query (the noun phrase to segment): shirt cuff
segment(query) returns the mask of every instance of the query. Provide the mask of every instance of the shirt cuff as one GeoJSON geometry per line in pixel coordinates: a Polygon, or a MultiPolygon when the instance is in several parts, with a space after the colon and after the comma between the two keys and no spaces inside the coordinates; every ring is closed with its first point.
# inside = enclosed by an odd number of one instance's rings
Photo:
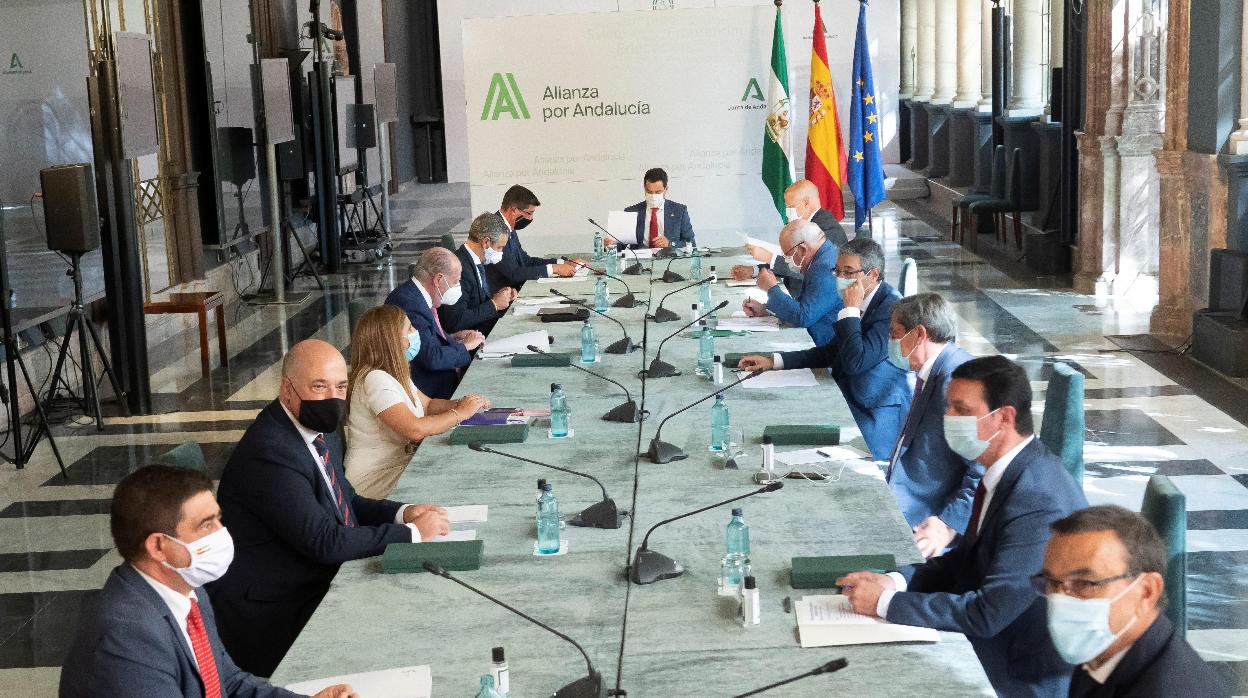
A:
{"type": "Polygon", "coordinates": [[[783,359],[780,353],[772,353],[773,363],[773,370],[784,370],[784,364],[783,359]]]}
{"type": "Polygon", "coordinates": [[[886,576],[893,580],[895,588],[894,592],[905,592],[908,588],[908,583],[904,576],[897,572],[889,572],[886,576]]]}
{"type": "Polygon", "coordinates": [[[897,593],[904,592],[907,588],[907,583],[904,577],[898,573],[891,572],[886,575],[895,582],[896,589],[884,589],[877,601],[876,612],[879,617],[886,619],[889,607],[893,598],[897,593]]]}
{"type": "Polygon", "coordinates": [[[752,271],[752,277],[750,278],[757,278],[757,277],[759,273],[759,267],[758,265],[754,265],[751,267],[752,271]]]}
{"type": "Polygon", "coordinates": [[[404,520],[404,513],[406,509],[413,505],[404,503],[397,511],[395,517],[395,524],[405,525],[411,530],[412,543],[419,543],[422,539],[419,531],[415,524],[407,523],[404,520]]]}
{"type": "Polygon", "coordinates": [[[549,278],[555,276],[553,265],[549,264],[546,267],[546,276],[549,278]]]}
{"type": "Polygon", "coordinates": [[[848,317],[861,318],[862,314],[861,310],[857,307],[845,307],[839,312],[837,317],[838,321],[848,317]]]}

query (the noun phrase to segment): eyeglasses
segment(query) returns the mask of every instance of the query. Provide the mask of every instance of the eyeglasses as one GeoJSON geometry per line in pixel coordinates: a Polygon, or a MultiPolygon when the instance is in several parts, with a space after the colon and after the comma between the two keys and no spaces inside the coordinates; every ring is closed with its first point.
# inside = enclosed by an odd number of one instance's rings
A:
{"type": "Polygon", "coordinates": [[[864,273],[864,269],[833,268],[834,275],[844,278],[853,276],[857,274],[864,273]]]}
{"type": "Polygon", "coordinates": [[[1030,581],[1034,591],[1039,595],[1044,596],[1055,593],[1060,593],[1079,598],[1088,598],[1092,596],[1095,590],[1116,581],[1131,579],[1139,575],[1135,573],[1128,572],[1118,575],[1097,580],[1074,578],[1059,580],[1042,573],[1030,577],[1030,581]]]}

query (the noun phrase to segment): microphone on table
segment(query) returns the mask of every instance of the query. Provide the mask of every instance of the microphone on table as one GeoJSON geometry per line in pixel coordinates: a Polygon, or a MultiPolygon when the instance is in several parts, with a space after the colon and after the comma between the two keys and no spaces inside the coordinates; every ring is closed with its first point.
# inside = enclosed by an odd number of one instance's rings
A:
{"type": "Polygon", "coordinates": [[[637,306],[637,300],[626,282],[616,276],[605,272],[599,272],[589,265],[583,264],[574,260],[568,260],[571,264],[582,267],[594,273],[598,273],[607,278],[612,279],[624,285],[627,293],[612,303],[612,307],[627,308],[633,308],[637,306]]]}
{"type": "Polygon", "coordinates": [[[661,440],[661,430],[668,420],[707,400],[712,398],[745,381],[762,374],[764,370],[758,369],[747,374],[734,382],[724,386],[691,404],[684,407],[669,415],[661,421],[645,455],[650,459],[652,463],[665,464],[675,460],[685,459],[689,456],[684,450],[672,444],[661,440]]]}
{"type": "Polygon", "coordinates": [[[845,658],[841,658],[830,661],[811,671],[740,694],[733,698],[746,698],[797,681],[801,679],[826,673],[832,673],[840,670],[846,667],[848,663],[845,658]]]}
{"type": "Polygon", "coordinates": [[[725,300],[683,326],[663,339],[659,345],[654,359],[648,368],[642,371],[647,378],[673,377],[681,374],[680,370],[669,363],[661,361],[661,352],[664,344],[685,329],[691,326],[728,305],[728,301],[725,300]]]}
{"type": "Polygon", "coordinates": [[[681,258],[681,256],[676,256],[670,260],[661,278],[661,281],[669,283],[676,283],[685,281],[686,277],[670,270],[672,265],[676,259],[681,258]]]}
{"type": "MultiPolygon", "coordinates": [[[[595,377],[609,382],[621,388],[626,393],[626,402],[612,409],[602,417],[603,420],[617,422],[638,423],[643,417],[643,413],[638,407],[627,388],[617,381],[578,365],[573,360],[569,366],[595,377]]],[[[531,352],[539,354],[545,354],[549,353],[533,345],[525,347],[531,352]]]]}
{"type": "Polygon", "coordinates": [[[705,279],[687,285],[667,293],[661,300],[653,314],[648,317],[657,322],[661,322],[674,321],[679,319],[681,315],[662,307],[665,300],[672,295],[705,283],[710,283],[710,279],[705,279]]]}
{"type": "Polygon", "coordinates": [[[754,491],[718,502],[659,522],[649,529],[635,554],[629,570],[629,578],[635,584],[648,584],[677,577],[684,573],[685,569],[669,557],[648,549],[648,539],[650,534],[660,526],[749,497],[778,490],[783,487],[783,482],[775,482],[754,491]]]}
{"type": "Polygon", "coordinates": [[[603,352],[610,354],[628,354],[641,347],[633,341],[624,325],[618,320],[595,308],[593,304],[586,301],[575,299],[556,289],[551,289],[550,292],[565,299],[569,303],[583,307],[619,325],[624,334],[623,338],[607,346],[603,352]]]}
{"type": "Polygon", "coordinates": [[[608,694],[602,680],[602,676],[594,667],[584,648],[570,637],[541,622],[508,604],[457,578],[438,565],[430,561],[424,561],[423,568],[428,572],[447,579],[504,608],[573,645],[582,655],[586,661],[588,675],[564,686],[553,694],[556,698],[605,698],[608,694]]]}
{"type": "Polygon", "coordinates": [[[533,460],[512,454],[498,451],[478,443],[469,443],[469,448],[474,451],[493,454],[548,468],[593,480],[601,488],[603,500],[583,510],[567,522],[571,525],[585,527],[593,527],[607,529],[618,529],[621,524],[621,515],[614,500],[608,496],[604,485],[596,478],[589,474],[533,460]]]}
{"type": "MultiPolygon", "coordinates": [[[[622,273],[628,275],[638,275],[644,272],[648,272],[652,271],[642,267],[639,255],[629,245],[625,244],[625,249],[633,252],[634,260],[634,264],[623,271],[622,273]]],[[[589,217],[588,222],[603,231],[610,239],[615,239],[604,227],[600,225],[593,219],[589,217]]]]}

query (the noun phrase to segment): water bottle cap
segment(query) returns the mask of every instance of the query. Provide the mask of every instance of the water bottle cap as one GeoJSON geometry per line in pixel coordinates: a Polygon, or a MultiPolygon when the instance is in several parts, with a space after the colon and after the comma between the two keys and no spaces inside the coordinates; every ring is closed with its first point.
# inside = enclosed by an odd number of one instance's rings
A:
{"type": "Polygon", "coordinates": [[[751,575],[744,576],[744,589],[757,589],[756,581],[755,577],[751,575]]]}
{"type": "Polygon", "coordinates": [[[764,435],[761,442],[765,445],[771,445],[773,442],[773,438],[768,435],[764,435]]]}
{"type": "Polygon", "coordinates": [[[505,661],[504,651],[504,647],[493,647],[492,650],[492,658],[493,662],[497,663],[501,663],[505,661]]]}
{"type": "Polygon", "coordinates": [[[743,507],[734,507],[731,511],[732,516],[737,517],[743,515],[743,507]]]}
{"type": "Polygon", "coordinates": [[[537,482],[537,486],[538,490],[542,490],[545,486],[547,484],[547,480],[544,478],[539,478],[537,482]]]}
{"type": "Polygon", "coordinates": [[[714,355],[714,362],[717,363],[722,363],[722,358],[720,355],[716,355],[715,357],[714,355]]]}
{"type": "Polygon", "coordinates": [[[551,392],[552,392],[563,389],[560,383],[552,383],[551,386],[551,392]]]}
{"type": "Polygon", "coordinates": [[[546,482],[542,484],[542,489],[544,492],[548,492],[552,491],[552,486],[550,483],[546,482]]]}

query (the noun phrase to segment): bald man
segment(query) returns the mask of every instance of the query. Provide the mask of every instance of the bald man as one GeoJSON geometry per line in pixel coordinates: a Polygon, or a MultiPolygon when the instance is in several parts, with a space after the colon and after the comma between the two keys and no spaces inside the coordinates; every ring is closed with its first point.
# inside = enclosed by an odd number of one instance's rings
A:
{"type": "MultiPolygon", "coordinates": [[[[789,186],[784,194],[788,222],[803,221],[814,223],[822,230],[826,238],[838,248],[843,247],[848,240],[845,231],[832,213],[822,208],[817,187],[812,181],[802,179],[789,186]]],[[[783,255],[788,253],[786,249],[782,255],[772,255],[769,251],[747,244],[746,251],[760,263],[769,264],[775,275],[781,279],[792,297],[800,297],[804,280],[801,269],[787,263],[783,255]]],[[[757,276],[758,268],[750,265],[735,265],[731,270],[735,279],[744,280],[757,276]]]]}
{"type": "Polygon", "coordinates": [[[344,475],[339,429],[345,415],[348,374],[344,358],[334,346],[319,340],[306,340],[295,345],[283,359],[279,397],[263,409],[241,439],[224,469],[217,494],[223,522],[229,527],[237,551],[226,575],[207,585],[222,642],[242,670],[264,677],[270,676],[320,602],[342,562],[380,555],[388,544],[414,542],[449,532],[446,510],[430,504],[411,505],[359,496],[344,475]]]}

